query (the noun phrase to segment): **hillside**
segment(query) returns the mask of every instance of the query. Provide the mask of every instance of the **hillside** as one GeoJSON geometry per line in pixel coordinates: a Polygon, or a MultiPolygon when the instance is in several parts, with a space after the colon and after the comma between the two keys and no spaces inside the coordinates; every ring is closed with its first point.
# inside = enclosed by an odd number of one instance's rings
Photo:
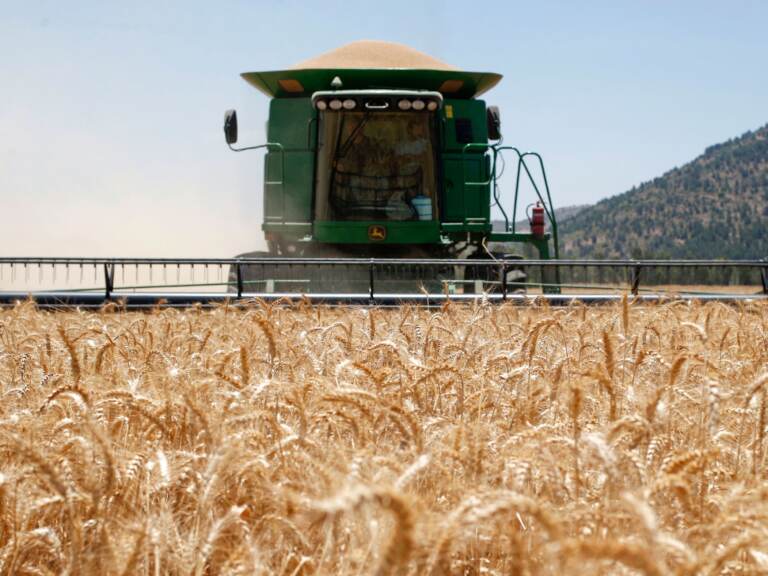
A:
{"type": "Polygon", "coordinates": [[[706,258],[768,258],[768,124],[758,130],[707,148],[703,154],[687,164],[619,195],[606,199],[564,221],[560,228],[563,257],[706,258]]]}
{"type": "MultiPolygon", "coordinates": [[[[573,217],[580,212],[590,207],[590,204],[582,204],[578,205],[572,205],[561,207],[556,207],[555,212],[556,218],[559,225],[566,220],[573,217]]],[[[516,230],[520,232],[526,232],[530,230],[530,226],[527,218],[516,221],[516,230]]],[[[493,228],[496,230],[504,230],[504,220],[493,220],[493,228]]]]}

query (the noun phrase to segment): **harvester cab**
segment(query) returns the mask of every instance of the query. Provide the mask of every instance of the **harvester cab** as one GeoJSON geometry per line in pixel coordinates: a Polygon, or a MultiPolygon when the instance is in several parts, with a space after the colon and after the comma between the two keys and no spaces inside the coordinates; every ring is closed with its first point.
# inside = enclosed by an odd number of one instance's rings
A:
{"type": "MultiPolygon", "coordinates": [[[[243,73],[244,79],[271,98],[266,143],[237,149],[237,113],[226,112],[224,130],[227,144],[235,151],[265,149],[263,233],[269,250],[241,256],[466,259],[518,258],[521,243],[533,246],[542,260],[558,256],[557,225],[541,156],[502,145],[500,111],[478,98],[502,79],[498,73],[462,71],[405,46],[381,42],[355,42],[285,70],[243,73]],[[551,233],[539,227],[523,233],[515,229],[520,183],[528,179],[548,220],[551,233]],[[496,172],[504,152],[514,154],[517,170],[514,204],[510,216],[500,203],[496,172]],[[503,215],[503,225],[494,229],[491,210],[495,204],[503,215]]],[[[451,266],[421,281],[459,284],[461,292],[493,288],[495,269],[487,266],[451,266]]],[[[282,272],[249,266],[247,282],[267,282],[270,287],[282,272]]],[[[334,286],[304,267],[305,291],[333,291],[334,286]]],[[[513,280],[522,286],[524,274],[510,268],[513,280]]]]}

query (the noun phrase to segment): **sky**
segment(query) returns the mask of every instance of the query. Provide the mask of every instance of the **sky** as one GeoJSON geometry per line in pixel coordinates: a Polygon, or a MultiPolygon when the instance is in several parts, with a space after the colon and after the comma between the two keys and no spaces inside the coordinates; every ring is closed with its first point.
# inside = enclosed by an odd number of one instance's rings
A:
{"type": "MultiPolygon", "coordinates": [[[[221,125],[225,108],[238,109],[241,145],[264,143],[268,99],[238,77],[244,71],[279,69],[355,40],[376,39],[403,43],[464,69],[500,72],[505,79],[483,98],[501,108],[505,143],[543,154],[556,207],[593,202],[626,190],[695,158],[708,146],[767,124],[768,1],[650,0],[500,2],[414,1],[365,2],[297,1],[143,2],[0,0],[0,256],[228,257],[261,247],[261,153],[234,154],[225,147],[221,125]]],[[[502,182],[503,199],[510,204],[512,186],[502,182]]]]}

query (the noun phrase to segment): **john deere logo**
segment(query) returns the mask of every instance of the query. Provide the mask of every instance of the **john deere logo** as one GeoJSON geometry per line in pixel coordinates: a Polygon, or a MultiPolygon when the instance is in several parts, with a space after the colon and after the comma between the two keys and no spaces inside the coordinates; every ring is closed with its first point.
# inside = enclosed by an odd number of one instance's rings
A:
{"type": "Polygon", "coordinates": [[[373,241],[382,241],[386,239],[386,227],[379,225],[373,225],[368,227],[368,238],[373,241]]]}

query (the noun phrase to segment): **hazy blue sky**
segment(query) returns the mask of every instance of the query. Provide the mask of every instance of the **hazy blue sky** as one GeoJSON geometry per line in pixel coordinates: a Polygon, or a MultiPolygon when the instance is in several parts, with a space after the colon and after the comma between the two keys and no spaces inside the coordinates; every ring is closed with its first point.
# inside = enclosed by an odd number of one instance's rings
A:
{"type": "Polygon", "coordinates": [[[768,123],[768,1],[459,2],[455,1],[319,2],[0,1],[0,193],[2,200],[1,253],[8,255],[225,256],[260,247],[261,155],[233,154],[224,146],[221,124],[224,109],[238,107],[242,142],[263,142],[268,100],[239,78],[240,71],[278,69],[357,39],[380,39],[405,43],[465,69],[503,72],[505,80],[485,98],[501,107],[506,142],[544,154],[557,206],[590,202],[624,191],[698,155],[707,146],[768,123]]]}

